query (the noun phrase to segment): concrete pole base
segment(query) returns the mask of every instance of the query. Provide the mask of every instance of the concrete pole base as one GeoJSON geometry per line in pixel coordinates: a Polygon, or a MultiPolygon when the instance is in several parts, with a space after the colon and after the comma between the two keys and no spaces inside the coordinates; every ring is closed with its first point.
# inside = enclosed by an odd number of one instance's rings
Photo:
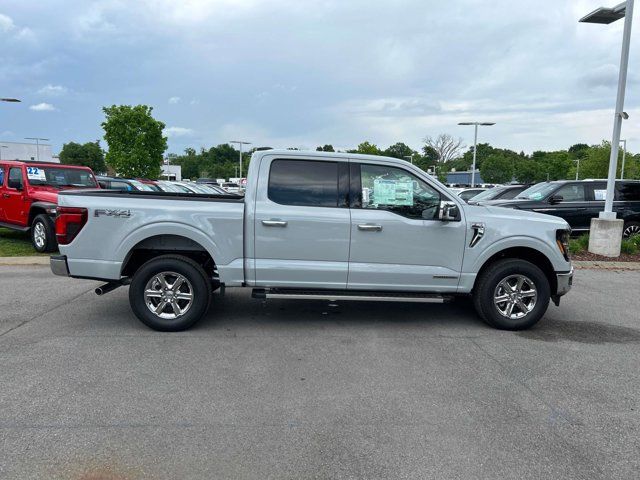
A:
{"type": "Polygon", "coordinates": [[[623,232],[624,220],[618,219],[591,218],[588,252],[608,257],[619,257],[621,250],[621,244],[623,232]]]}

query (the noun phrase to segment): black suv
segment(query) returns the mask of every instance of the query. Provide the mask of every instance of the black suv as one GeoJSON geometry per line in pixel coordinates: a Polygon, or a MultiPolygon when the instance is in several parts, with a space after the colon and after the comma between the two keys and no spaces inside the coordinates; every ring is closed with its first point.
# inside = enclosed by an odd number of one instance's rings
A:
{"type": "MultiPolygon", "coordinates": [[[[539,183],[530,187],[522,192],[513,200],[500,200],[480,202],[481,205],[501,206],[538,212],[564,218],[570,225],[573,232],[578,234],[589,231],[591,219],[597,217],[604,209],[606,193],[606,181],[600,180],[586,180],[582,181],[556,181],[539,183]]],[[[640,181],[616,180],[613,209],[617,214],[617,218],[624,220],[624,236],[640,233],[640,181]]]]}

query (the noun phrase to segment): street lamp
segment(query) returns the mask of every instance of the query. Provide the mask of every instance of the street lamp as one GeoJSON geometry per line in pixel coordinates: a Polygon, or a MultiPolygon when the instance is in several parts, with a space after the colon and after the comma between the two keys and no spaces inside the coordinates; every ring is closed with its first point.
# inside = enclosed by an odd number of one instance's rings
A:
{"type": "Polygon", "coordinates": [[[624,25],[617,95],[614,119],[613,134],[609,167],[604,211],[599,213],[599,218],[592,220],[589,250],[592,253],[598,253],[609,256],[619,256],[623,225],[623,220],[616,220],[616,214],[613,210],[613,205],[617,164],[617,158],[619,149],[622,120],[629,117],[623,110],[627,76],[634,0],[627,0],[612,8],[601,7],[582,18],[579,22],[588,23],[609,24],[623,18],[625,19],[624,25]]]}
{"type": "Polygon", "coordinates": [[[579,179],[579,174],[580,162],[580,158],[578,157],[575,161],[577,162],[576,175],[575,180],[578,181],[579,179]]]}
{"type": "Polygon", "coordinates": [[[621,175],[621,179],[624,179],[625,160],[626,158],[627,140],[625,139],[623,139],[619,141],[622,143],[623,143],[623,151],[622,164],[621,175]]]}
{"type": "Polygon", "coordinates": [[[237,144],[239,145],[239,178],[242,178],[242,145],[250,145],[251,143],[252,142],[240,141],[231,141],[228,143],[237,144]]]}
{"type": "Polygon", "coordinates": [[[404,158],[409,159],[411,164],[413,164],[413,154],[412,154],[408,156],[404,156],[404,158]]]}
{"type": "Polygon", "coordinates": [[[32,137],[26,137],[24,138],[30,140],[34,140],[36,141],[37,151],[36,159],[39,163],[39,141],[48,141],[50,140],[46,138],[32,137]]]}
{"type": "Polygon", "coordinates": [[[471,187],[475,187],[475,174],[476,168],[477,148],[477,144],[478,126],[491,126],[496,124],[493,122],[459,122],[458,125],[467,126],[472,125],[475,127],[474,142],[473,162],[472,167],[471,187]]]}
{"type": "Polygon", "coordinates": [[[17,103],[21,102],[21,100],[14,98],[0,98],[0,101],[4,102],[17,103]]]}

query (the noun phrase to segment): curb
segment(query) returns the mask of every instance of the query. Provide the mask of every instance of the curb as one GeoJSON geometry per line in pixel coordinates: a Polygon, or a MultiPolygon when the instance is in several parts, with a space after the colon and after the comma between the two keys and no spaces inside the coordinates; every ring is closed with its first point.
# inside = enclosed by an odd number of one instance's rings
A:
{"type": "Polygon", "coordinates": [[[14,257],[0,257],[0,266],[14,266],[37,265],[49,265],[49,256],[16,256],[14,257]]]}
{"type": "Polygon", "coordinates": [[[577,269],[591,269],[614,270],[621,270],[640,271],[640,262],[628,262],[606,261],[573,261],[572,264],[577,269]]]}

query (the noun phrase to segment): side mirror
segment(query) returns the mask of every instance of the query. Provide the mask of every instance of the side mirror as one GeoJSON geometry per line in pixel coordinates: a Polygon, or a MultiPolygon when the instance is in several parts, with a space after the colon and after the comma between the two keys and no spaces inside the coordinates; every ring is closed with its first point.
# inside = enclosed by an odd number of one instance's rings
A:
{"type": "Polygon", "coordinates": [[[443,203],[439,211],[439,219],[442,221],[457,221],[459,217],[459,210],[457,205],[452,203],[443,203]]]}
{"type": "Polygon", "coordinates": [[[554,194],[549,198],[548,203],[553,204],[557,204],[563,201],[563,196],[561,195],[554,194]]]}
{"type": "Polygon", "coordinates": [[[8,187],[11,188],[18,190],[22,190],[23,188],[22,181],[19,179],[9,179],[8,182],[8,187]]]}

